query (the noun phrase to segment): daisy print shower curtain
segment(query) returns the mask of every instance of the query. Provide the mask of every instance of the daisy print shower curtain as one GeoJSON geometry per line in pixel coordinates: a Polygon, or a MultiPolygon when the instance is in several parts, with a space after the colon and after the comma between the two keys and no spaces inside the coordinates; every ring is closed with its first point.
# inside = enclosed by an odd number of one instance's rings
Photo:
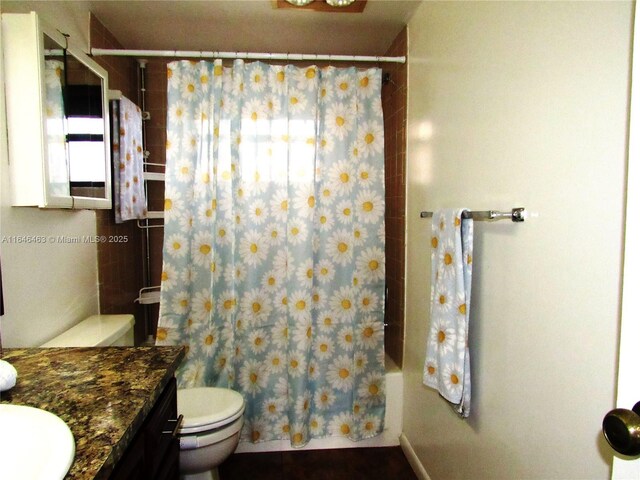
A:
{"type": "Polygon", "coordinates": [[[356,441],[382,432],[385,406],[383,327],[384,283],[384,187],[383,124],[380,94],[381,70],[355,68],[276,66],[238,61],[227,67],[218,62],[175,61],[168,65],[167,163],[166,173],[164,258],[157,345],[186,345],[188,353],[178,372],[179,387],[218,386],[238,390],[247,401],[242,441],[289,439],[293,446],[302,446],[315,437],[344,436],[356,441]]]}

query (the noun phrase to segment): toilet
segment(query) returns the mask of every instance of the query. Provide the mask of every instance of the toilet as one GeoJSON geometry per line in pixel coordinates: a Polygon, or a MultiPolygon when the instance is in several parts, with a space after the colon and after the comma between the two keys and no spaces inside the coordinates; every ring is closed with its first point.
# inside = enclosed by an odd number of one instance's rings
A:
{"type": "Polygon", "coordinates": [[[234,452],[238,444],[241,430],[243,425],[244,400],[241,394],[232,390],[224,388],[203,387],[201,388],[179,389],[177,394],[178,412],[183,415],[182,425],[178,432],[180,444],[180,478],[184,480],[219,480],[217,467],[234,452]]]}
{"type": "MultiPolygon", "coordinates": [[[[180,470],[181,480],[219,480],[217,467],[236,450],[243,424],[244,400],[241,394],[230,389],[209,387],[178,389],[177,396],[178,411],[183,417],[182,425],[178,431],[180,446],[180,470]]],[[[42,345],[42,347],[93,347],[116,346],[134,346],[134,336],[133,329],[135,321],[133,315],[93,315],[42,345]]]]}

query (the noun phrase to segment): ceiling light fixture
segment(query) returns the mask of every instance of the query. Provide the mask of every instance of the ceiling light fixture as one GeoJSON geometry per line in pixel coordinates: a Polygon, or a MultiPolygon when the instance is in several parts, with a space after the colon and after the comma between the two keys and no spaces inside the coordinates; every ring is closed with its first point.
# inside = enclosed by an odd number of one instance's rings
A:
{"type": "Polygon", "coordinates": [[[275,4],[274,7],[280,9],[295,9],[322,12],[345,13],[362,13],[364,10],[368,0],[275,0],[275,4]]]}
{"type": "Polygon", "coordinates": [[[326,3],[334,7],[342,7],[347,6],[352,4],[356,0],[326,0],[326,3]]]}
{"type": "MultiPolygon", "coordinates": [[[[325,0],[327,4],[333,7],[344,7],[353,4],[356,0],[325,0]]],[[[289,3],[295,6],[305,6],[310,4],[313,0],[285,0],[289,3]]]]}

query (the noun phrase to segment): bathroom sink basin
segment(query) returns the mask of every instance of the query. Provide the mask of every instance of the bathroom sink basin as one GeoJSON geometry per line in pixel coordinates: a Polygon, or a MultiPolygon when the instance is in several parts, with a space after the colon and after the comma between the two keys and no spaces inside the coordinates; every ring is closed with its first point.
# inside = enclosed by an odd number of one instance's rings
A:
{"type": "Polygon", "coordinates": [[[8,479],[26,479],[35,480],[62,479],[68,471],[74,458],[75,452],[75,445],[73,435],[65,422],[54,414],[40,409],[24,406],[8,404],[0,404],[0,477],[8,479]]]}

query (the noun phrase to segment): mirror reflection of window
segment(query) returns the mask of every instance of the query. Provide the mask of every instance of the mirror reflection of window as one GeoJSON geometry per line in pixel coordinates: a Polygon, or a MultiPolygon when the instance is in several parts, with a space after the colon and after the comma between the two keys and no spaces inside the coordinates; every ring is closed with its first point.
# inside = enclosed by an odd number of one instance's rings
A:
{"type": "Polygon", "coordinates": [[[67,146],[69,158],[69,178],[72,195],[77,196],[104,198],[106,174],[104,159],[105,145],[101,79],[73,57],[67,57],[67,69],[65,93],[65,110],[67,118],[67,146]]]}
{"type": "Polygon", "coordinates": [[[97,187],[104,188],[105,176],[104,159],[104,148],[103,137],[104,125],[101,117],[75,117],[71,116],[67,118],[69,145],[70,171],[70,180],[72,188],[89,187],[97,187]]]}
{"type": "Polygon", "coordinates": [[[49,171],[49,181],[52,194],[56,196],[69,195],[70,191],[68,180],[68,172],[66,159],[65,142],[66,141],[64,124],[65,116],[62,81],[64,73],[64,63],[60,60],[45,60],[45,107],[47,150],[47,156],[49,171]]]}

